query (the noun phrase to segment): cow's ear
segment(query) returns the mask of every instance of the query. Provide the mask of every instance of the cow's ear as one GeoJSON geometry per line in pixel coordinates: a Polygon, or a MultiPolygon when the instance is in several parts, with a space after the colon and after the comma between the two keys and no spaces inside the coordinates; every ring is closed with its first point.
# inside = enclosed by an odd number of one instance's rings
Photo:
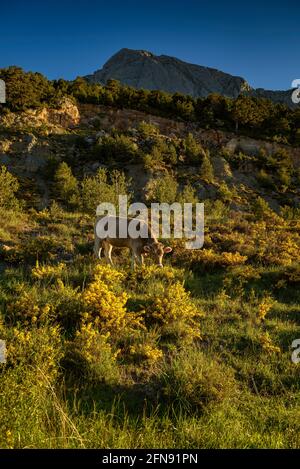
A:
{"type": "Polygon", "coordinates": [[[150,253],[151,249],[150,246],[145,245],[144,248],[144,252],[150,253]]]}
{"type": "Polygon", "coordinates": [[[165,247],[164,250],[165,255],[167,253],[173,252],[171,251],[174,250],[170,247],[165,247]]]}

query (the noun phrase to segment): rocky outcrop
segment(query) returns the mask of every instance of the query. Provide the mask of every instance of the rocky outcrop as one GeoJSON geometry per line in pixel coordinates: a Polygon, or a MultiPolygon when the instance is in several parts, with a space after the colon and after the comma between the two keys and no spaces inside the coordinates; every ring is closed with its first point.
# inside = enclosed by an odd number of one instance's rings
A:
{"type": "Polygon", "coordinates": [[[200,96],[204,97],[211,93],[215,92],[230,97],[237,97],[244,90],[248,89],[248,84],[243,78],[231,75],[215,69],[187,63],[178,59],[164,55],[157,56],[147,51],[139,50],[122,49],[107,61],[101,70],[97,71],[92,75],[85,77],[91,82],[95,82],[106,83],[108,79],[116,79],[125,84],[138,88],[163,90],[171,93],[178,92],[196,97],[200,96]]]}
{"type": "Polygon", "coordinates": [[[133,50],[124,48],[111,57],[104,65],[103,68],[85,77],[89,82],[106,84],[109,79],[114,79],[118,80],[122,83],[139,89],[160,90],[172,93],[178,92],[196,97],[205,97],[212,93],[217,93],[228,97],[235,98],[241,94],[245,94],[261,98],[266,98],[278,102],[284,103],[291,107],[295,106],[292,102],[291,98],[292,90],[276,91],[261,89],[253,89],[244,78],[237,76],[233,76],[216,69],[188,63],[173,57],[163,55],[157,56],[150,52],[142,50],[133,50]]]}
{"type": "Polygon", "coordinates": [[[46,126],[48,133],[61,133],[62,129],[71,128],[77,126],[80,121],[80,114],[77,106],[70,98],[63,98],[60,104],[54,109],[45,107],[38,109],[30,109],[26,111],[17,113],[10,113],[0,116],[0,124],[6,127],[12,127],[16,129],[20,129],[27,126],[37,128],[46,126]]]}

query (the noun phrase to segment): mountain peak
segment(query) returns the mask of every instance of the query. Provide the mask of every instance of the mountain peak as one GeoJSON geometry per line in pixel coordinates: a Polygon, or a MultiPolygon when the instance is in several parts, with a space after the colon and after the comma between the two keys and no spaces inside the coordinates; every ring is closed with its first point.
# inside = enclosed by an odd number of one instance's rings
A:
{"type": "Polygon", "coordinates": [[[165,91],[171,93],[177,92],[195,97],[205,97],[212,93],[217,93],[226,97],[235,98],[245,93],[260,97],[265,97],[274,101],[281,102],[291,106],[290,91],[278,91],[256,90],[252,89],[245,79],[239,76],[235,76],[216,69],[186,62],[177,58],[166,55],[158,55],[146,50],[137,50],[126,48],[122,48],[116,53],[104,64],[103,68],[85,77],[89,82],[106,84],[109,79],[114,79],[118,80],[123,84],[131,86],[139,89],[158,90],[165,91]]]}

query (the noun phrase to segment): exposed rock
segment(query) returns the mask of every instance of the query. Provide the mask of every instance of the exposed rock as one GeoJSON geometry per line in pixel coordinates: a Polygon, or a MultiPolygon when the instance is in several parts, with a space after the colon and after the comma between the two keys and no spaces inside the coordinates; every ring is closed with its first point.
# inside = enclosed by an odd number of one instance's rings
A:
{"type": "Polygon", "coordinates": [[[231,97],[237,97],[241,91],[248,88],[247,82],[243,78],[230,75],[215,69],[187,63],[176,58],[164,55],[156,56],[148,51],[138,50],[133,50],[124,48],[108,60],[101,70],[97,71],[92,75],[85,77],[91,82],[95,82],[106,83],[108,79],[116,79],[125,84],[138,88],[163,90],[171,93],[178,92],[195,96],[206,96],[210,93],[214,92],[231,97]]]}
{"type": "Polygon", "coordinates": [[[229,163],[222,157],[212,157],[211,160],[213,167],[215,176],[221,179],[223,179],[227,180],[232,178],[232,171],[231,171],[229,163]]]}
{"type": "Polygon", "coordinates": [[[109,59],[104,65],[103,68],[85,77],[89,82],[106,84],[109,79],[114,79],[118,80],[122,83],[139,89],[160,90],[166,91],[172,93],[178,92],[196,97],[205,97],[212,93],[217,93],[228,97],[235,98],[241,94],[246,94],[257,97],[267,98],[276,102],[280,102],[284,103],[290,107],[295,107],[291,99],[292,90],[282,91],[276,91],[260,89],[253,89],[244,78],[228,74],[213,68],[187,63],[177,58],[164,55],[157,56],[150,52],[143,50],[135,50],[123,48],[109,59]]]}
{"type": "Polygon", "coordinates": [[[64,98],[61,102],[59,107],[55,109],[44,108],[32,110],[32,109],[18,113],[9,113],[0,117],[0,123],[7,128],[12,127],[16,129],[20,129],[26,127],[40,127],[47,126],[47,133],[62,133],[63,129],[77,126],[80,121],[80,114],[77,106],[70,98],[64,98]]]}

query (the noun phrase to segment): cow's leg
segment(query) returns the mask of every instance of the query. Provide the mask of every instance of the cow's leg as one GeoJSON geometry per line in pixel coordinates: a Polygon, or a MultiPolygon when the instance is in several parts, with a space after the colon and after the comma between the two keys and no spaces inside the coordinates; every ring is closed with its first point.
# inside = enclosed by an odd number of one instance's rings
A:
{"type": "Polygon", "coordinates": [[[138,264],[142,266],[143,264],[144,266],[144,259],[142,255],[138,254],[137,256],[136,254],[136,259],[138,264]]]}
{"type": "Polygon", "coordinates": [[[99,259],[101,258],[101,254],[102,246],[101,241],[97,236],[95,239],[94,248],[94,252],[95,256],[99,259]]]}
{"type": "Polygon", "coordinates": [[[113,264],[111,256],[112,249],[112,245],[106,242],[103,243],[104,247],[104,252],[105,258],[108,264],[111,264],[109,265],[113,266],[113,264]]]}
{"type": "Polygon", "coordinates": [[[133,250],[131,253],[131,269],[134,270],[135,270],[135,256],[133,250]]]}
{"type": "Polygon", "coordinates": [[[143,265],[144,262],[143,257],[139,251],[138,249],[133,249],[132,252],[132,260],[133,266],[135,261],[136,261],[138,265],[143,265]]]}

